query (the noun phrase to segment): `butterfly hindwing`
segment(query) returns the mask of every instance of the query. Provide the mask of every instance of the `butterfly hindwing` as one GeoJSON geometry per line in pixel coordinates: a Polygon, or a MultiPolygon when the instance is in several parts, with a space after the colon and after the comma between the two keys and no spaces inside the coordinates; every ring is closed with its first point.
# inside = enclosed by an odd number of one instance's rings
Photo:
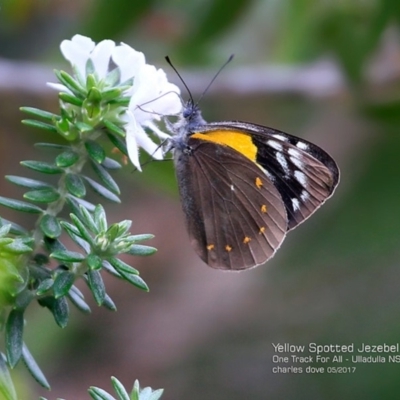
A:
{"type": "Polygon", "coordinates": [[[177,152],[175,161],[183,207],[192,244],[199,256],[210,266],[214,268],[238,270],[252,267],[263,263],[273,256],[283,240],[287,230],[287,213],[280,194],[266,174],[253,162],[232,148],[214,143],[189,137],[187,144],[191,153],[177,152]]]}

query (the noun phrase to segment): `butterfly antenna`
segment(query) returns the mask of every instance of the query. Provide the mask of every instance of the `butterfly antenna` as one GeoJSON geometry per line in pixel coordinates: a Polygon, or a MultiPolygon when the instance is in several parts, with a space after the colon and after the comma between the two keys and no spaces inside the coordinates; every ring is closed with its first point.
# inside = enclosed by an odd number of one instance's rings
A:
{"type": "Polygon", "coordinates": [[[223,64],[214,76],[210,82],[201,95],[196,104],[196,106],[199,104],[202,99],[213,83],[219,75],[224,68],[231,62],[234,57],[234,54],[231,54],[227,61],[223,64]]]}
{"type": "Polygon", "coordinates": [[[165,58],[167,62],[172,68],[175,72],[182,83],[186,89],[188,93],[192,104],[194,104],[194,102],[192,94],[189,88],[184,80],[178,71],[172,63],[169,57],[170,56],[166,56],[165,58]]]}

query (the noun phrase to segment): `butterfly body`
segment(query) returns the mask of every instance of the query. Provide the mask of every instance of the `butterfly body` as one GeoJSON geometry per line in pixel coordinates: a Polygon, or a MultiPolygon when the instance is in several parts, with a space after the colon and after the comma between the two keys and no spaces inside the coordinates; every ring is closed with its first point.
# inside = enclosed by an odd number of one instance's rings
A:
{"type": "Polygon", "coordinates": [[[229,270],[248,269],[266,262],[273,256],[283,241],[287,232],[305,220],[331,196],[339,180],[339,171],[335,162],[327,153],[314,144],[274,129],[247,122],[231,121],[207,123],[202,117],[199,108],[189,101],[184,108],[181,120],[173,128],[174,134],[169,144],[174,153],[174,160],[182,205],[192,246],[203,261],[213,268],[229,270]]]}

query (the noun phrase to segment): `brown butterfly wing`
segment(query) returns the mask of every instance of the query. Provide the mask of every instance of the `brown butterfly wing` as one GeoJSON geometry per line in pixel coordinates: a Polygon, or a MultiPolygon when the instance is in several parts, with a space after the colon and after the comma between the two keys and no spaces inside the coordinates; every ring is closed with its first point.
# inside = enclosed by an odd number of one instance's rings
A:
{"type": "Polygon", "coordinates": [[[279,192],[261,168],[238,152],[230,147],[189,137],[188,144],[189,152],[175,150],[176,171],[179,184],[181,198],[187,226],[192,245],[198,254],[210,267],[229,270],[238,270],[247,269],[264,263],[272,257],[283,241],[288,227],[286,209],[279,192]]]}

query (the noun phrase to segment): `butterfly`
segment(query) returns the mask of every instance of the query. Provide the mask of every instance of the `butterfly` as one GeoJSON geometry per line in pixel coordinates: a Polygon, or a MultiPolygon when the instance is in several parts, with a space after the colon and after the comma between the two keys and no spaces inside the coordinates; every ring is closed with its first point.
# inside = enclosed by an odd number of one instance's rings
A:
{"type": "Polygon", "coordinates": [[[313,214],[333,193],[339,182],[339,169],[332,157],[315,144],[275,129],[249,122],[227,121],[207,123],[202,117],[200,109],[191,96],[184,106],[180,120],[171,126],[173,134],[169,140],[168,149],[172,151],[182,206],[192,247],[204,262],[213,268],[227,270],[244,270],[263,264],[273,257],[289,231],[295,228],[313,214]]]}

